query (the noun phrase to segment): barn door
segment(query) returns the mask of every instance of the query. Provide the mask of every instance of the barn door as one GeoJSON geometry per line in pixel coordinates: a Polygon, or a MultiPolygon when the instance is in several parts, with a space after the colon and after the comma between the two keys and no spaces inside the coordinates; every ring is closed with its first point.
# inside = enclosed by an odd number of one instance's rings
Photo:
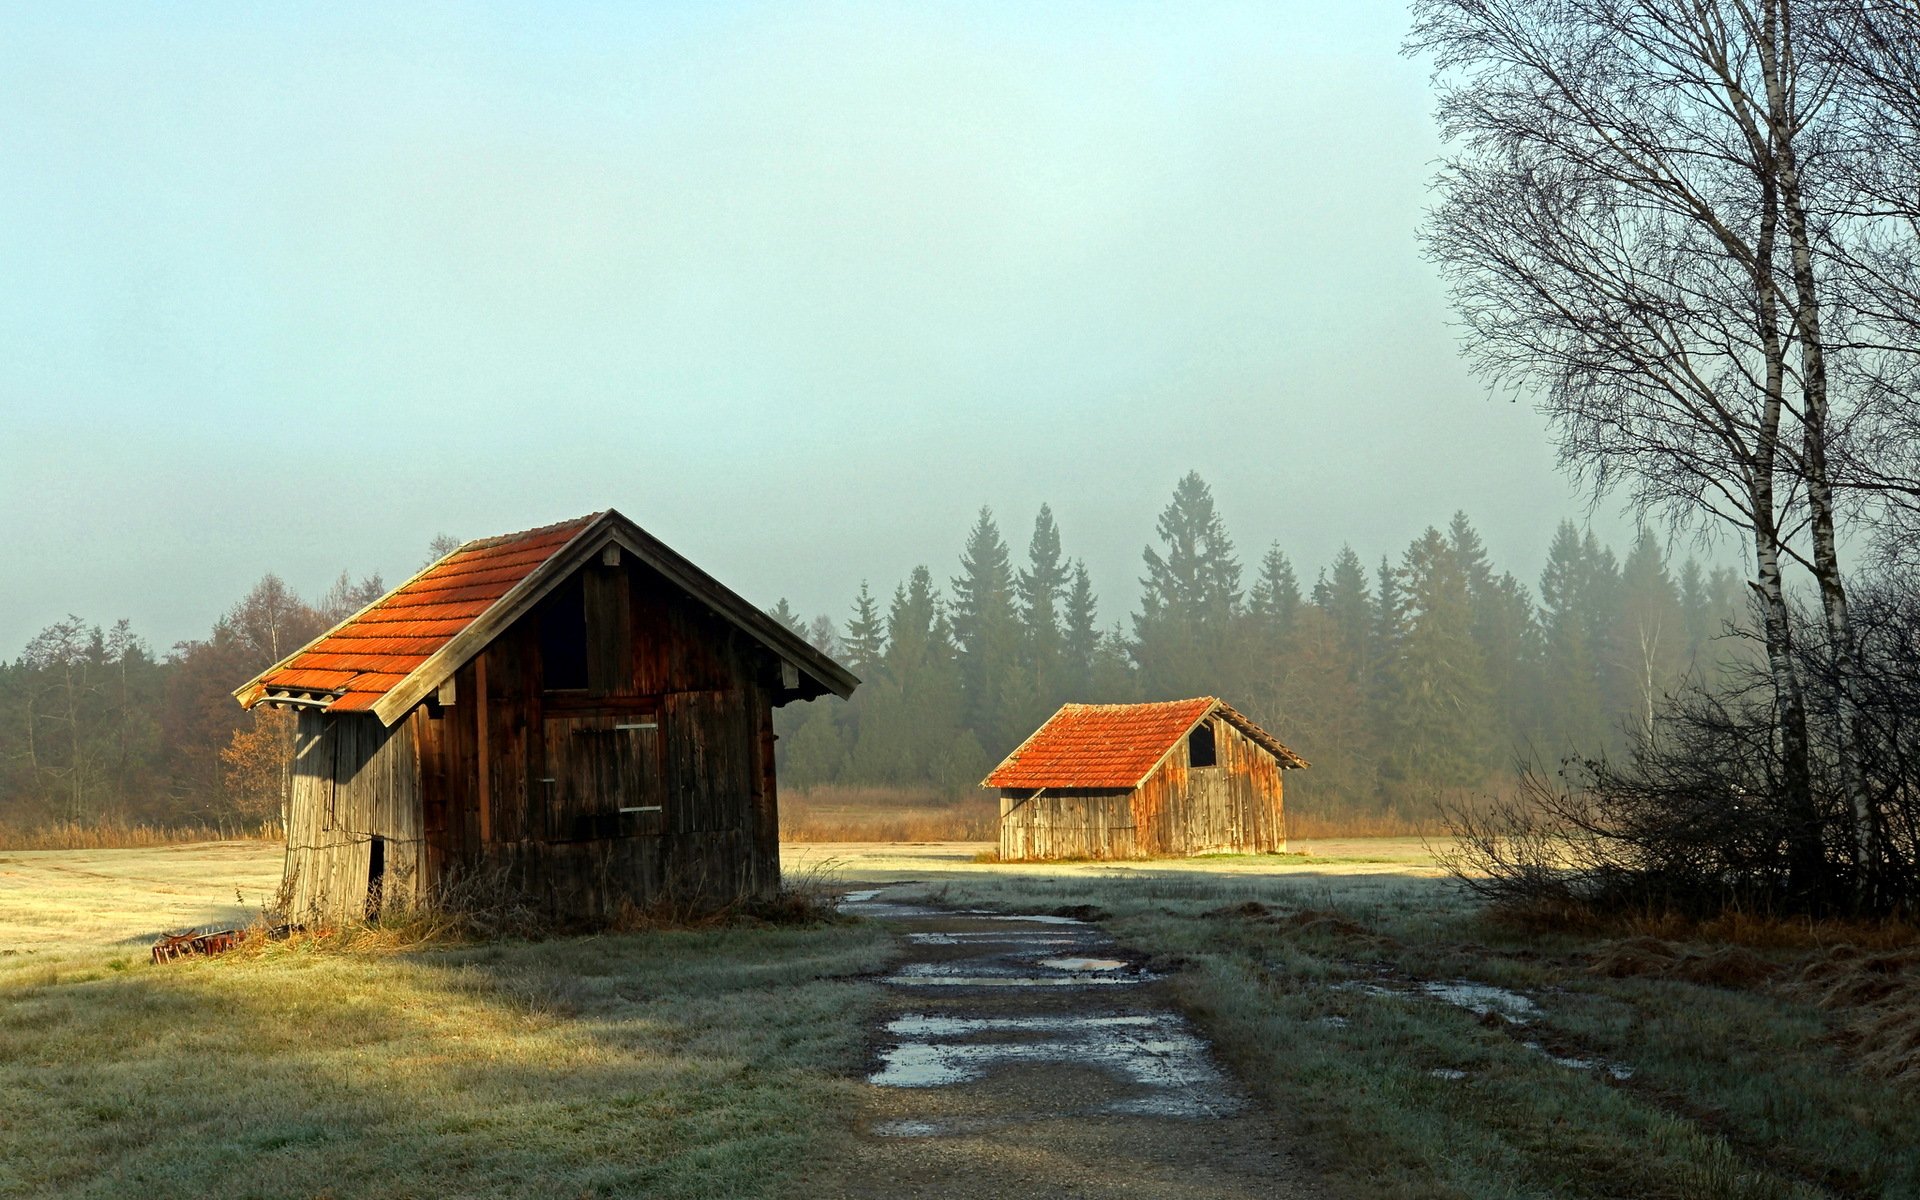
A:
{"type": "Polygon", "coordinates": [[[655,835],[664,831],[665,801],[662,741],[658,717],[637,714],[628,716],[557,717],[545,720],[546,776],[540,779],[535,801],[546,839],[560,841],[655,835]]]}
{"type": "Polygon", "coordinates": [[[1230,782],[1226,772],[1218,767],[1203,767],[1189,771],[1190,791],[1190,817],[1188,854],[1238,849],[1236,814],[1230,782]]]}

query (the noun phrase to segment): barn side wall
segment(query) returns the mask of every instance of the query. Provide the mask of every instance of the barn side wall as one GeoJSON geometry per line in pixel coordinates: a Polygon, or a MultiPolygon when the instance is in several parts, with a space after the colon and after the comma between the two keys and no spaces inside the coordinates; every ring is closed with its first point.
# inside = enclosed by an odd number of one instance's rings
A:
{"type": "Polygon", "coordinates": [[[779,885],[777,804],[771,711],[779,664],[764,648],[630,556],[619,566],[590,565],[582,570],[589,634],[586,688],[563,692],[545,688],[539,608],[511,626],[455,675],[450,704],[424,704],[410,716],[420,746],[424,825],[431,876],[477,867],[495,869],[557,918],[594,919],[657,902],[703,908],[776,892],[779,885]]]}
{"type": "Polygon", "coordinates": [[[1145,853],[1135,836],[1133,809],[1128,791],[1044,791],[1036,797],[1023,798],[1027,793],[1002,791],[1000,804],[999,851],[1002,860],[1078,858],[1110,859],[1142,857],[1145,853]]]}
{"type": "Polygon", "coordinates": [[[411,903],[425,883],[418,766],[411,729],[406,723],[389,730],[370,714],[328,714],[306,709],[298,714],[294,756],[291,764],[284,882],[289,920],[323,926],[411,903]],[[374,873],[376,842],[381,871],[374,873]]]}
{"type": "Polygon", "coordinates": [[[1210,719],[1214,727],[1216,766],[1195,768],[1190,765],[1188,740],[1184,738],[1134,794],[1134,820],[1144,854],[1181,856],[1213,852],[1266,853],[1285,850],[1282,770],[1275,759],[1230,722],[1216,716],[1210,719]]]}

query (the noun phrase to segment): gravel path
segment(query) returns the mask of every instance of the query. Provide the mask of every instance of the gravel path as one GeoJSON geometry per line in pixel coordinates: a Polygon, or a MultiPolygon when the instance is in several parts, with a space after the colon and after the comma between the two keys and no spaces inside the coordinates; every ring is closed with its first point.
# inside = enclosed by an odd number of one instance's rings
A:
{"type": "Polygon", "coordinates": [[[884,921],[901,937],[904,954],[886,981],[891,1001],[874,1036],[874,1058],[859,1123],[863,1137],[853,1160],[820,1165],[807,1180],[807,1194],[840,1197],[1162,1197],[1172,1200],[1225,1197],[1315,1197],[1320,1194],[1289,1154],[1274,1116],[1258,1108],[1171,1001],[1164,983],[1093,924],[1053,914],[1008,915],[919,905],[905,900],[923,888],[899,884],[848,894],[844,909],[884,921]]]}

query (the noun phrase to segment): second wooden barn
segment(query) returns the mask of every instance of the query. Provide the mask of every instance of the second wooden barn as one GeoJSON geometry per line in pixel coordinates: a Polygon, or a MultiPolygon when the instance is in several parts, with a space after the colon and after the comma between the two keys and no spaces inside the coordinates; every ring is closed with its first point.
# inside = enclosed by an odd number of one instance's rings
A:
{"type": "Polygon", "coordinates": [[[1070,858],[1135,858],[1221,852],[1264,853],[1286,849],[1282,771],[1309,765],[1262,728],[1216,697],[1202,697],[1168,702],[1112,705],[1066,704],[990,773],[982,785],[1000,790],[999,854],[1003,860],[1070,858]]]}
{"type": "Polygon", "coordinates": [[[399,904],[476,874],[510,887],[557,919],[594,919],[658,900],[704,908],[771,893],[780,882],[771,708],[798,699],[850,694],[858,682],[850,673],[616,511],[466,544],[236,691],[240,703],[294,710],[298,717],[287,797],[286,910],[295,921],[328,923],[399,904]]]}

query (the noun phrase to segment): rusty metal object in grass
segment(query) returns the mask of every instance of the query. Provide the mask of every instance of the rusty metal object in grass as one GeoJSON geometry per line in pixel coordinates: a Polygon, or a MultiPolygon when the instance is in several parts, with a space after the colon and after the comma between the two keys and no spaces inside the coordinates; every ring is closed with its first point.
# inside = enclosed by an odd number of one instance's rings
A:
{"type": "Polygon", "coordinates": [[[223,929],[200,932],[189,932],[162,936],[152,947],[151,958],[156,965],[183,957],[213,955],[228,951],[247,937],[247,931],[243,929],[223,929]]]}
{"type": "MultiPolygon", "coordinates": [[[[184,957],[217,955],[226,952],[247,939],[255,931],[247,928],[228,928],[215,930],[195,931],[164,935],[156,941],[151,950],[151,961],[157,965],[184,957]]],[[[299,927],[283,924],[265,929],[265,936],[271,940],[283,940],[299,927]]]]}

